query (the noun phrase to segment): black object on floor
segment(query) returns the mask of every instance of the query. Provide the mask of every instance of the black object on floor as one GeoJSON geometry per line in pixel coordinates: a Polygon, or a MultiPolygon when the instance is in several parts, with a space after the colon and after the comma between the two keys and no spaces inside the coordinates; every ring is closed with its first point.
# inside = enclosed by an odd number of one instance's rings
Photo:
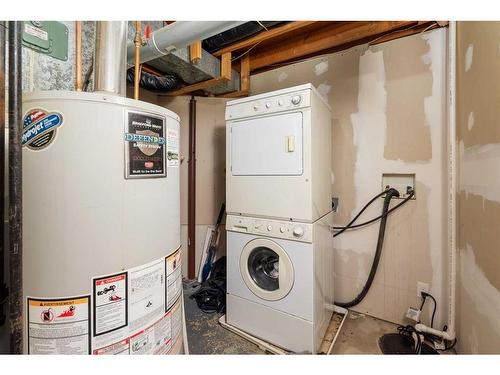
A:
{"type": "Polygon", "coordinates": [[[217,312],[220,313],[224,313],[226,305],[226,258],[225,256],[218,259],[213,265],[209,278],[201,284],[200,288],[189,297],[190,298],[195,300],[199,309],[207,313],[217,312]]]}
{"type": "MultiPolygon", "coordinates": [[[[415,343],[414,339],[410,336],[405,335],[397,333],[391,333],[383,335],[379,339],[379,346],[383,354],[415,354],[415,343]]],[[[436,350],[427,344],[422,342],[420,354],[439,354],[436,350]]]]}

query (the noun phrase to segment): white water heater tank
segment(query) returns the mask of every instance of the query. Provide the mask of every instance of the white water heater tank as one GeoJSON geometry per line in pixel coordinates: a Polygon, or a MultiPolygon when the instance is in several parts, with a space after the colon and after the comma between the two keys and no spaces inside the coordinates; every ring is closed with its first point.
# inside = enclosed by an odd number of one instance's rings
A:
{"type": "Polygon", "coordinates": [[[161,354],[182,352],[182,293],[180,251],[179,117],[169,110],[149,103],[101,93],[51,91],[26,94],[23,99],[23,238],[24,346],[25,354],[161,354]]]}

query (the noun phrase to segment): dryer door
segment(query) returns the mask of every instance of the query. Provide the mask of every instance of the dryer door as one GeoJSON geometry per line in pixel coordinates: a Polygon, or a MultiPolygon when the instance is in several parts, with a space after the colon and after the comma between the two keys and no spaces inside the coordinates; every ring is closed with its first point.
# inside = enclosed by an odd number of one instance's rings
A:
{"type": "Polygon", "coordinates": [[[271,301],[279,300],[283,298],[291,291],[294,281],[294,271],[292,263],[289,257],[283,248],[276,243],[268,239],[258,238],[247,243],[243,249],[240,259],[240,271],[243,279],[246,285],[254,294],[260,298],[271,301]]]}
{"type": "Polygon", "coordinates": [[[231,138],[231,171],[234,176],[250,176],[303,175],[303,113],[295,112],[234,122],[230,124],[231,138]]]}

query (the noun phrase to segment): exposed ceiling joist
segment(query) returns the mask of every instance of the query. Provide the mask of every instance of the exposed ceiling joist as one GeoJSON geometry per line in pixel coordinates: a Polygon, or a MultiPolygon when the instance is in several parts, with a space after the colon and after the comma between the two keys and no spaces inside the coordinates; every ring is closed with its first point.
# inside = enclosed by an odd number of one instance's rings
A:
{"type": "Polygon", "coordinates": [[[223,53],[236,51],[253,46],[264,41],[278,37],[296,30],[302,29],[317,23],[318,22],[312,21],[295,21],[286,24],[282,26],[276,27],[267,31],[260,32],[260,33],[254,36],[235,43],[217,51],[212,54],[215,56],[221,56],[223,53]]]}
{"type": "Polygon", "coordinates": [[[371,22],[353,22],[337,23],[333,22],[316,31],[296,35],[292,37],[256,50],[251,52],[250,71],[256,71],[277,64],[282,63],[300,58],[311,56],[320,52],[352,43],[358,41],[364,41],[368,38],[374,38],[396,30],[403,29],[419,25],[418,21],[373,21],[371,22]]]}

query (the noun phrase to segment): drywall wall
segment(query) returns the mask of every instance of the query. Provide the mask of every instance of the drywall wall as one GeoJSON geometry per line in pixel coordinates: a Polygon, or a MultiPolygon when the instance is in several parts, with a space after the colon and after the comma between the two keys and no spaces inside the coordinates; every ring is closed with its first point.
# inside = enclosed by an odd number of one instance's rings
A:
{"type": "MultiPolygon", "coordinates": [[[[197,97],[196,152],[196,229],[195,233],[196,265],[196,273],[198,271],[208,228],[215,224],[221,205],[225,200],[225,121],[224,116],[226,99],[197,97]]],[[[175,112],[180,116],[181,130],[181,142],[180,146],[181,162],[180,168],[181,190],[181,236],[183,256],[182,267],[183,275],[187,277],[187,251],[188,247],[187,230],[188,168],[189,144],[189,105],[190,97],[186,96],[172,98],[159,96],[157,100],[159,104],[175,112]]],[[[222,232],[219,255],[225,254],[225,235],[223,227],[222,232]]]]}
{"type": "Polygon", "coordinates": [[[459,191],[457,197],[459,262],[457,319],[458,323],[458,349],[460,353],[500,353],[500,162],[500,22],[457,22],[457,129],[459,157],[459,191]]]}
{"type": "MultiPolygon", "coordinates": [[[[416,200],[406,204],[389,218],[382,257],[372,288],[363,302],[353,309],[393,322],[403,323],[407,307],[421,305],[417,294],[417,281],[430,284],[430,291],[436,298],[439,304],[434,326],[440,329],[447,320],[446,265],[446,84],[447,29],[440,29],[373,46],[364,45],[340,53],[328,55],[252,76],[251,89],[254,94],[311,82],[328,101],[333,111],[333,152],[334,194],[340,198],[339,212],[335,216],[335,224],[345,224],[380,190],[382,173],[416,173],[416,200]]],[[[351,300],[359,293],[366,280],[371,266],[377,240],[378,224],[363,229],[345,233],[334,240],[335,262],[335,294],[338,301],[351,300]]],[[[365,213],[361,218],[371,218],[381,213],[381,201],[365,213]]],[[[423,318],[423,323],[429,323],[432,304],[428,303],[423,318]]]]}

